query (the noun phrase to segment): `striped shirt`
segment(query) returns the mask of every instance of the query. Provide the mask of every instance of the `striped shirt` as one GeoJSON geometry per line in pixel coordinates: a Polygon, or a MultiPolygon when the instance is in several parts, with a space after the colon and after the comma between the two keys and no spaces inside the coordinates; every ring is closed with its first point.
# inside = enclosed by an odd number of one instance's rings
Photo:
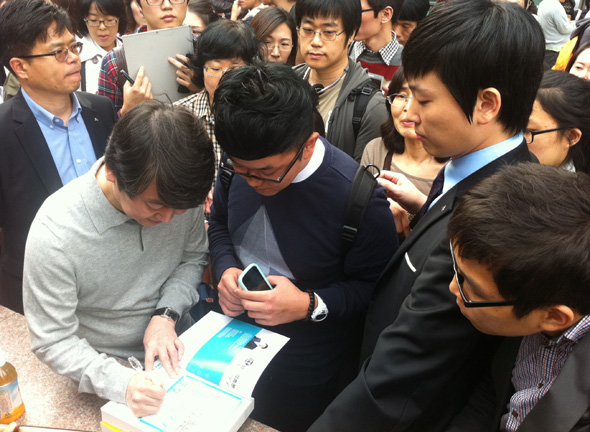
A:
{"type": "Polygon", "coordinates": [[[357,41],[352,44],[349,57],[354,61],[360,62],[363,67],[368,69],[372,73],[383,76],[388,82],[401,64],[401,55],[403,48],[397,40],[395,33],[392,30],[392,40],[386,45],[376,52],[371,51],[365,44],[364,41],[357,41]]]}
{"type": "Polygon", "coordinates": [[[501,426],[501,431],[516,431],[526,416],[540,399],[546,394],[560,372],[576,344],[590,331],[590,315],[586,315],[574,326],[570,328],[556,338],[551,339],[541,333],[534,334],[523,338],[519,350],[513,371],[512,382],[515,389],[515,393],[510,400],[508,413],[502,417],[501,426]]]}

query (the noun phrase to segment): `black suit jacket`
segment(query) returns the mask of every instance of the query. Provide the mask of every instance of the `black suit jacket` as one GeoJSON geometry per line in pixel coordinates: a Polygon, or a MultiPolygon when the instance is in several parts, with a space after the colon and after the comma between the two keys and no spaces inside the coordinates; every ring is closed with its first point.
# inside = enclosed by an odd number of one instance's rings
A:
{"type": "MultiPolygon", "coordinates": [[[[586,336],[577,343],[551,387],[528,414],[518,428],[518,432],[538,432],[542,431],[561,432],[590,432],[590,374],[587,369],[590,362],[590,337],[586,336]]],[[[521,340],[521,338],[507,338],[497,351],[491,363],[490,373],[484,376],[464,409],[453,421],[447,430],[449,432],[498,432],[502,416],[506,414],[510,400],[515,391],[511,382],[512,374],[521,340]]]]}
{"type": "Polygon", "coordinates": [[[454,275],[446,230],[449,219],[460,195],[481,180],[495,173],[504,165],[536,160],[524,142],[515,149],[488,164],[459,183],[445,194],[434,204],[399,248],[381,276],[374,291],[367,318],[363,343],[363,355],[366,359],[357,378],[347,387],[312,426],[311,431],[400,431],[412,430],[432,432],[442,430],[465,403],[497,344],[500,339],[480,334],[461,313],[448,287],[454,275]]]}
{"type": "MultiPolygon", "coordinates": [[[[21,91],[15,97],[0,105],[0,226],[2,230],[2,243],[0,255],[0,304],[23,314],[22,295],[22,278],[24,254],[26,239],[31,224],[39,208],[46,198],[62,186],[60,176],[42,132],[21,91]]],[[[92,142],[96,157],[102,157],[109,135],[117,118],[112,103],[108,98],[87,93],[76,93],[82,108],[82,116],[92,142]]]]}

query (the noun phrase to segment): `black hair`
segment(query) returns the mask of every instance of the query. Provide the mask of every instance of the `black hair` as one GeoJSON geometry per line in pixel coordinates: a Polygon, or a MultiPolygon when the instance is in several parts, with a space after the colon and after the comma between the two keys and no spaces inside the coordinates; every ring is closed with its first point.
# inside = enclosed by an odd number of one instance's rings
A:
{"type": "Polygon", "coordinates": [[[404,0],[367,0],[370,7],[374,9],[373,13],[376,18],[380,11],[384,9],[389,6],[393,9],[393,14],[390,22],[393,24],[398,21],[400,13],[402,9],[402,5],[404,4],[404,0]]]}
{"type": "Polygon", "coordinates": [[[419,21],[426,17],[430,9],[430,5],[429,0],[404,0],[400,13],[398,20],[418,22],[419,21]]]}
{"type": "Polygon", "coordinates": [[[125,4],[122,0],[79,0],[77,12],[77,30],[80,35],[85,36],[89,34],[86,22],[83,20],[88,16],[91,5],[94,3],[98,11],[102,14],[112,16],[118,18],[118,28],[120,33],[124,33],[127,28],[127,16],[125,4]]]}
{"type": "Polygon", "coordinates": [[[572,308],[584,316],[590,312],[590,176],[583,173],[572,173],[558,167],[528,163],[506,167],[498,173],[482,181],[462,195],[448,225],[448,235],[461,258],[475,261],[489,268],[499,292],[503,298],[514,302],[514,312],[517,317],[524,317],[533,310],[547,306],[563,304],[572,308]]]}
{"type": "Polygon", "coordinates": [[[214,60],[240,58],[247,64],[260,57],[260,44],[251,26],[242,21],[220,20],[208,26],[197,40],[197,56],[191,56],[194,73],[193,82],[200,88],[204,87],[203,66],[209,61],[214,60]]]}
{"type": "Polygon", "coordinates": [[[577,171],[581,171],[590,174],[590,82],[563,71],[547,70],[544,75],[538,92],[537,99],[543,108],[557,123],[558,127],[570,129],[576,128],[581,131],[581,137],[575,145],[570,146],[565,162],[572,162],[577,171]]]}
{"type": "Polygon", "coordinates": [[[66,31],[74,34],[73,26],[66,11],[53,3],[40,0],[13,0],[0,9],[0,59],[3,66],[14,72],[9,63],[12,58],[30,54],[35,45],[39,42],[45,42],[49,37],[48,30],[55,22],[55,31],[59,37],[66,31]]]}
{"type": "Polygon", "coordinates": [[[344,32],[348,38],[354,36],[359,30],[361,23],[361,6],[359,0],[297,0],[295,7],[296,22],[299,27],[304,16],[313,19],[320,17],[328,17],[336,19],[340,18],[342,22],[344,32]]]}
{"type": "Polygon", "coordinates": [[[119,189],[132,199],[146,190],[154,180],[160,200],[168,207],[176,209],[187,209],[199,206],[207,196],[213,182],[215,159],[211,140],[206,132],[202,121],[184,107],[167,104],[156,100],[152,100],[139,105],[121,117],[114,127],[105,152],[105,162],[116,178],[119,189]]]}
{"type": "MultiPolygon", "coordinates": [[[[568,62],[565,71],[570,72],[572,67],[576,62],[578,57],[582,52],[587,50],[590,49],[590,41],[579,46],[574,50],[570,59],[568,62]]],[[[581,38],[579,37],[578,41],[581,38]]]]}
{"type": "Polygon", "coordinates": [[[311,86],[286,65],[273,63],[268,65],[252,65],[228,71],[223,77],[215,93],[213,109],[215,114],[215,133],[220,145],[229,156],[247,160],[255,160],[290,151],[302,145],[313,134],[314,124],[315,99],[311,86]]]}
{"type": "Polygon", "coordinates": [[[187,12],[191,12],[199,16],[203,22],[206,27],[219,19],[218,15],[215,12],[211,4],[208,0],[192,0],[189,2],[187,12]]]}
{"type": "Polygon", "coordinates": [[[284,23],[289,27],[293,44],[291,52],[286,63],[292,66],[294,65],[297,52],[297,46],[298,38],[294,19],[291,14],[278,7],[269,7],[263,9],[251,19],[250,24],[254,30],[256,35],[260,42],[262,42],[279,26],[284,23]]]}
{"type": "Polygon", "coordinates": [[[543,33],[536,19],[522,8],[515,4],[499,2],[492,0],[456,0],[436,5],[412,33],[402,53],[402,62],[408,79],[423,76],[434,71],[448,89],[470,122],[479,91],[486,88],[495,88],[501,94],[501,105],[499,113],[499,121],[508,132],[517,133],[526,128],[542,75],[545,44],[543,33]]]}

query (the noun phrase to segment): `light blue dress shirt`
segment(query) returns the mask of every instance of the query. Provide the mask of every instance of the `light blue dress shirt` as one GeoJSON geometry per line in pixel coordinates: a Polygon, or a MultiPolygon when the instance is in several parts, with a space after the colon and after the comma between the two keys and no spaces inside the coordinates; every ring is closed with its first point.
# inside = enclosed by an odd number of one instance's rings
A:
{"type": "Polygon", "coordinates": [[[461,181],[469,176],[481,168],[516,148],[523,142],[523,134],[521,133],[501,142],[458,158],[450,160],[445,167],[443,189],[441,195],[434,200],[429,208],[435,203],[448,191],[461,181]]]}
{"type": "Polygon", "coordinates": [[[33,101],[23,88],[22,93],[40,128],[46,141],[62,181],[63,185],[89,171],[93,164],[97,160],[92,143],[81,113],[82,109],[75,94],[71,95],[73,106],[71,115],[66,126],[61,118],[54,115],[33,101]]]}

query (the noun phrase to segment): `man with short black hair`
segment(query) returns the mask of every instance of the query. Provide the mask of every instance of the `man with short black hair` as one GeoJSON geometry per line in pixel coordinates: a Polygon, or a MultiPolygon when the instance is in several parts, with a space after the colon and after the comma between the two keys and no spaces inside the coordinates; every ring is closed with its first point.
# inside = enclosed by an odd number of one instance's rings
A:
{"type": "Polygon", "coordinates": [[[395,72],[401,65],[401,56],[403,49],[393,30],[394,26],[398,19],[404,0],[361,0],[362,16],[361,26],[350,49],[350,57],[359,63],[371,73],[381,77],[387,83],[391,80],[395,72]]]}
{"type": "Polygon", "coordinates": [[[344,239],[347,209],[353,181],[358,165],[352,159],[320,137],[313,129],[315,107],[313,90],[286,65],[246,66],[228,71],[217,88],[214,101],[215,133],[228,158],[224,161],[215,191],[208,233],[214,274],[219,281],[220,304],[224,312],[290,337],[290,341],[273,360],[258,382],[254,391],[255,407],[252,417],[281,431],[305,431],[336,395],[346,361],[358,356],[358,341],[354,337],[363,321],[373,285],[384,265],[397,246],[394,222],[382,187],[369,188],[364,215],[348,232],[357,230],[352,244],[344,239]],[[239,289],[238,279],[245,267],[253,263],[259,264],[275,289],[263,292],[249,292],[239,289]]]}
{"type": "Polygon", "coordinates": [[[380,127],[387,117],[387,112],[384,108],[385,101],[378,86],[374,84],[362,67],[348,57],[348,49],[359,29],[361,22],[361,8],[359,0],[298,0],[295,8],[299,39],[299,51],[305,63],[295,67],[296,72],[313,86],[319,95],[319,111],[324,121],[328,141],[357,161],[361,159],[364,148],[369,141],[380,136],[380,127]]]}
{"type": "Polygon", "coordinates": [[[89,170],[98,157],[102,155],[109,135],[116,119],[112,103],[106,98],[82,92],[77,93],[81,78],[80,72],[81,64],[79,54],[83,46],[76,42],[74,29],[65,10],[52,3],[39,0],[13,0],[0,9],[0,61],[20,81],[21,89],[15,97],[0,105],[0,216],[0,227],[2,231],[2,243],[0,261],[0,304],[23,314],[22,293],[22,275],[25,244],[30,225],[44,200],[61,187],[89,170]]]}
{"type": "Polygon", "coordinates": [[[209,190],[214,170],[214,158],[212,145],[200,120],[183,107],[171,107],[155,100],[140,105],[123,116],[115,126],[103,158],[97,161],[88,173],[70,183],[47,199],[33,221],[27,243],[24,268],[24,304],[33,350],[40,360],[77,383],[80,392],[94,393],[103,398],[127,404],[138,417],[158,411],[166,390],[120,362],[132,355],[145,362],[146,370],[150,371],[157,356],[171,376],[177,373],[184,348],[177,336],[192,324],[188,311],[198,300],[197,286],[208,263],[207,243],[203,215],[202,203],[209,190]]]}
{"type": "MultiPolygon", "coordinates": [[[[543,72],[543,34],[535,18],[518,6],[489,0],[455,0],[436,6],[428,17],[421,22],[408,41],[402,56],[404,70],[412,95],[406,119],[414,123],[416,135],[430,155],[451,159],[435,180],[426,205],[406,209],[416,215],[412,231],[393,257],[375,287],[366,320],[362,355],[365,360],[358,376],[339,396],[312,427],[313,432],[370,430],[375,432],[397,430],[443,431],[453,415],[461,409],[487,362],[495,343],[475,330],[461,314],[448,287],[454,273],[446,233],[447,223],[461,194],[505,165],[536,160],[529,151],[522,133],[527,124],[543,72]],[[517,80],[513,70],[520,70],[517,80]]],[[[398,185],[382,181],[389,190],[395,190],[398,185]]]]}
{"type": "Polygon", "coordinates": [[[473,394],[468,405],[454,421],[450,431],[480,432],[505,431],[533,432],[544,431],[578,431],[587,429],[590,412],[588,401],[590,382],[586,367],[590,361],[590,263],[587,256],[590,246],[590,195],[590,176],[573,173],[557,167],[534,164],[524,164],[505,169],[474,187],[463,195],[449,223],[450,246],[454,255],[455,275],[449,287],[463,315],[481,332],[508,337],[494,359],[490,373],[473,394]]]}
{"type": "Polygon", "coordinates": [[[395,32],[397,39],[400,44],[405,46],[409,37],[420,21],[426,17],[430,8],[430,4],[429,0],[404,0],[398,20],[393,25],[393,31],[395,32]]]}

